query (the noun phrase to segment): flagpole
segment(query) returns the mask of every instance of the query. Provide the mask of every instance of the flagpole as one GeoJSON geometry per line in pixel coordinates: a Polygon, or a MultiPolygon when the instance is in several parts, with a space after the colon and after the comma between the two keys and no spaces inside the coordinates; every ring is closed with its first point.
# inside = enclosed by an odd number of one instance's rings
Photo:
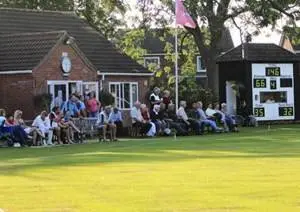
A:
{"type": "Polygon", "coordinates": [[[176,111],[179,107],[178,86],[179,81],[178,78],[178,31],[177,24],[175,24],[175,97],[176,111]]]}

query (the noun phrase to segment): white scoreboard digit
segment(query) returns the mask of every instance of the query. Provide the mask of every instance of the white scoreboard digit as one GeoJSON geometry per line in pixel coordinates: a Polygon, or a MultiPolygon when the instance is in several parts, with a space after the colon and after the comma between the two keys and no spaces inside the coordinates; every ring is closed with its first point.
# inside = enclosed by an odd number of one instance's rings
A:
{"type": "Polygon", "coordinates": [[[285,120],[292,120],[295,118],[294,97],[294,83],[293,68],[293,64],[279,64],[252,64],[252,73],[253,113],[258,121],[285,120]]]}

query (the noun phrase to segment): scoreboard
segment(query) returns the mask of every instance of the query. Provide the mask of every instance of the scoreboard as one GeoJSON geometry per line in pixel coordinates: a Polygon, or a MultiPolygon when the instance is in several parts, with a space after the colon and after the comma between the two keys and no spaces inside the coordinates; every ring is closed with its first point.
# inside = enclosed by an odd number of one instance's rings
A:
{"type": "Polygon", "coordinates": [[[253,110],[253,114],[258,121],[285,120],[292,120],[295,118],[294,97],[294,85],[293,64],[263,64],[252,64],[252,88],[253,110]]]}

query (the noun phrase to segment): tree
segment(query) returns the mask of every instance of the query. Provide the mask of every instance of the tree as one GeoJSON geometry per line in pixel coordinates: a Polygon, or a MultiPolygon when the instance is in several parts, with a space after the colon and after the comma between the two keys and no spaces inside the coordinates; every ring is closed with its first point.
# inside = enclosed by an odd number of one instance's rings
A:
{"type": "Polygon", "coordinates": [[[124,22],[122,18],[127,8],[125,3],[121,0],[0,0],[0,6],[3,7],[19,8],[30,9],[47,10],[62,11],[74,11],[80,16],[86,19],[89,23],[106,37],[110,38],[114,37],[118,27],[123,26],[124,22]]]}
{"type": "Polygon", "coordinates": [[[72,0],[0,0],[0,6],[3,7],[19,8],[30,9],[50,10],[70,11],[72,11],[74,8],[74,1],[72,0]]]}
{"type": "MultiPolygon", "coordinates": [[[[256,26],[258,31],[260,27],[270,26],[268,25],[275,26],[277,20],[283,17],[287,18],[292,21],[295,21],[299,16],[299,8],[300,4],[298,0],[234,0],[185,0],[184,3],[187,9],[197,25],[196,29],[186,28],[186,29],[193,37],[195,42],[202,57],[204,58],[206,65],[208,77],[208,86],[216,93],[218,93],[218,77],[216,63],[216,59],[219,54],[217,51],[217,45],[222,37],[223,30],[226,24],[230,23],[240,28],[242,24],[256,26]]],[[[174,11],[174,6],[171,0],[161,0],[161,3],[168,7],[170,11],[174,11]]],[[[155,0],[139,0],[142,2],[146,2],[149,4],[153,4],[155,0]]]]}

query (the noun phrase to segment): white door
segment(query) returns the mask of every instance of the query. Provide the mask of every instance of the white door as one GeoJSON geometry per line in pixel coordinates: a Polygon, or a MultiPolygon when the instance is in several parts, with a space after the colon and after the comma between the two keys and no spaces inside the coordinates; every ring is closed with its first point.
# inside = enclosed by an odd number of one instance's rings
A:
{"type": "Polygon", "coordinates": [[[83,82],[82,91],[85,97],[90,93],[93,92],[95,92],[96,98],[98,101],[99,99],[99,83],[97,82],[83,82]]]}

